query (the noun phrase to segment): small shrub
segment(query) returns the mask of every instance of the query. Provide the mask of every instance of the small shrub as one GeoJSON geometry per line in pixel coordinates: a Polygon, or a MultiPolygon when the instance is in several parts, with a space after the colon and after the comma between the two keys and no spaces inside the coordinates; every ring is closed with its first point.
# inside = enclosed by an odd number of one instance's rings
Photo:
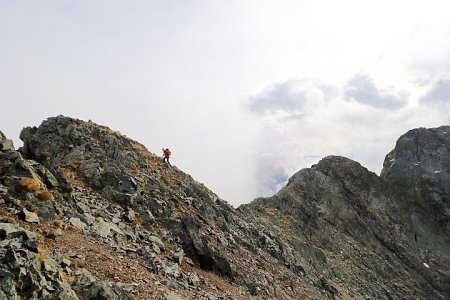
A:
{"type": "Polygon", "coordinates": [[[74,283],[75,282],[77,278],[76,276],[68,275],[63,275],[63,277],[65,280],[66,281],[70,283],[74,283]]]}
{"type": "Polygon", "coordinates": [[[37,257],[40,262],[44,262],[44,260],[48,257],[49,251],[49,247],[48,249],[47,245],[40,243],[40,245],[38,247],[38,257],[37,257]]]}
{"type": "Polygon", "coordinates": [[[340,295],[342,300],[351,300],[354,298],[352,298],[347,294],[344,293],[340,295]]]}
{"type": "Polygon", "coordinates": [[[77,267],[78,268],[86,267],[86,261],[84,259],[78,258],[74,258],[76,259],[72,259],[72,261],[73,265],[77,267]]]}
{"type": "Polygon", "coordinates": [[[16,223],[16,219],[12,217],[8,216],[4,216],[0,217],[0,222],[5,223],[16,223]]]}
{"type": "Polygon", "coordinates": [[[53,196],[51,192],[47,191],[42,191],[44,192],[40,192],[37,196],[38,199],[42,201],[44,201],[53,200],[53,196]]]}
{"type": "Polygon", "coordinates": [[[32,178],[25,178],[16,184],[16,186],[17,190],[21,192],[33,192],[39,189],[39,185],[38,181],[32,178]]]}
{"type": "Polygon", "coordinates": [[[133,219],[132,225],[137,226],[137,227],[142,229],[143,227],[144,229],[145,222],[142,218],[136,217],[134,221],[133,219]]]}
{"type": "Polygon", "coordinates": [[[56,219],[53,223],[56,227],[61,228],[62,228],[66,225],[64,221],[59,219],[57,221],[56,219]]]}

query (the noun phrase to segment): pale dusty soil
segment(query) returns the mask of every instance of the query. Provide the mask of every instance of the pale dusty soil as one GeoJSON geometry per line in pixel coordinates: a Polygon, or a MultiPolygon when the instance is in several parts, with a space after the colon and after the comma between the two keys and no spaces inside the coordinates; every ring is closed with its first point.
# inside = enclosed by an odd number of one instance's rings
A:
{"type": "MultiPolygon", "coordinates": [[[[79,254],[85,256],[86,264],[86,268],[95,276],[100,279],[128,284],[132,286],[135,295],[137,299],[166,299],[166,295],[170,293],[174,293],[187,299],[197,299],[196,292],[184,289],[178,289],[174,291],[164,284],[166,280],[163,276],[152,273],[146,267],[145,261],[135,253],[131,253],[123,255],[115,253],[111,247],[95,239],[87,240],[85,236],[75,231],[67,231],[61,236],[57,237],[56,241],[51,241],[49,244],[51,249],[58,249],[62,254],[72,250],[79,254]]],[[[219,292],[218,295],[223,294],[228,299],[249,299],[248,295],[242,298],[237,296],[243,292],[215,274],[195,268],[186,263],[182,263],[182,267],[185,272],[195,272],[199,277],[215,286],[219,292]]],[[[202,289],[208,289],[204,286],[201,286],[202,289]]]]}
{"type": "Polygon", "coordinates": [[[188,289],[178,287],[175,291],[170,288],[168,280],[161,275],[153,273],[146,267],[146,263],[143,258],[132,252],[125,254],[119,254],[109,245],[94,237],[87,237],[77,230],[70,228],[63,229],[63,234],[54,238],[45,238],[49,233],[53,233],[57,228],[53,223],[43,222],[39,224],[32,224],[21,221],[13,214],[7,211],[4,206],[0,206],[0,222],[10,222],[18,224],[28,230],[38,233],[41,254],[46,255],[57,249],[63,256],[71,250],[85,259],[71,259],[73,264],[77,264],[87,269],[98,279],[125,284],[131,289],[136,299],[166,299],[167,295],[174,294],[186,299],[208,299],[203,297],[205,291],[225,299],[240,299],[245,300],[253,298],[245,291],[213,273],[202,270],[183,262],[181,267],[185,273],[189,274],[189,272],[197,274],[201,281],[199,288],[192,287],[188,289]]]}

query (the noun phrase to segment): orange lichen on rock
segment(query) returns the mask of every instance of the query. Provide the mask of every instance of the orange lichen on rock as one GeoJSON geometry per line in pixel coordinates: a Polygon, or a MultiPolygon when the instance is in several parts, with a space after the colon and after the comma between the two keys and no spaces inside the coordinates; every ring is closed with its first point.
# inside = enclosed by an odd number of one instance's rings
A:
{"type": "Polygon", "coordinates": [[[16,187],[18,191],[25,192],[33,192],[39,189],[39,183],[36,179],[30,178],[24,178],[16,184],[16,187]]]}

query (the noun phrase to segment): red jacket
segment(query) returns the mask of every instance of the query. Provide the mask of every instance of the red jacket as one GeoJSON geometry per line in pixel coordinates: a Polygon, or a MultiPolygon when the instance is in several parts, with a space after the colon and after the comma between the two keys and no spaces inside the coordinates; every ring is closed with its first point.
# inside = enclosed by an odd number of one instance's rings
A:
{"type": "Polygon", "coordinates": [[[167,149],[163,151],[164,155],[164,157],[170,157],[171,153],[171,152],[167,149]]]}

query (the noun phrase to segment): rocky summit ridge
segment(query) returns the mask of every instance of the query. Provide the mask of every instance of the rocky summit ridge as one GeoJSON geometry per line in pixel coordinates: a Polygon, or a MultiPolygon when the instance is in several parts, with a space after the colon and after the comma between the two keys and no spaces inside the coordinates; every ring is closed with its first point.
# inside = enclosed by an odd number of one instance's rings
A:
{"type": "Polygon", "coordinates": [[[450,127],[411,130],[399,138],[395,147],[387,156],[380,177],[357,163],[344,157],[330,156],[309,168],[298,171],[283,189],[273,197],[261,198],[235,209],[189,175],[175,167],[169,168],[160,157],[150,152],[142,145],[104,126],[62,116],[46,119],[39,127],[25,127],[19,136],[25,144],[18,151],[0,131],[0,299],[171,299],[450,299],[450,127]]]}

